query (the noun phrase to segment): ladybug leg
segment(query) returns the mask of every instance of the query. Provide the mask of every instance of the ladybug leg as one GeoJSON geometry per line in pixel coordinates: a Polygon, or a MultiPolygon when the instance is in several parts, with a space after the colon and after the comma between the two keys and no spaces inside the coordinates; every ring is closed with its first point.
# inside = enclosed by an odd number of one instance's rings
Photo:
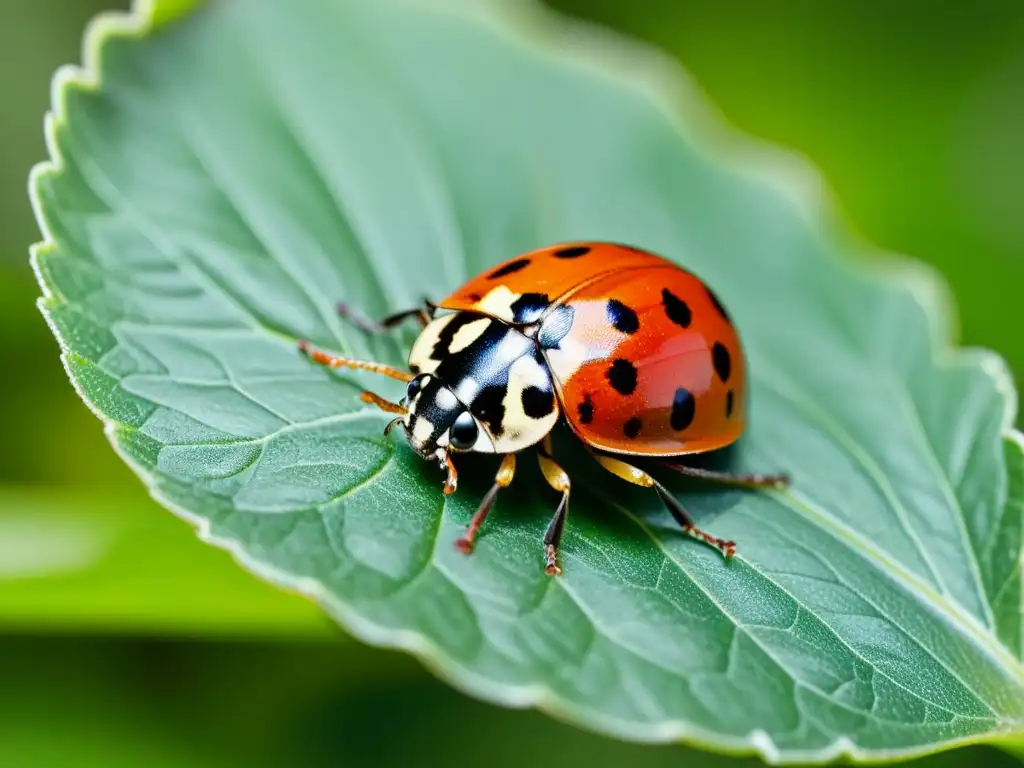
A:
{"type": "Polygon", "coordinates": [[[571,483],[567,473],[552,459],[550,436],[546,436],[538,450],[538,461],[544,478],[553,489],[562,493],[562,497],[546,532],[544,538],[546,562],[545,573],[550,576],[561,575],[562,571],[557,562],[557,554],[567,515],[571,483]]]}
{"type": "Polygon", "coordinates": [[[297,345],[300,352],[315,362],[331,368],[339,368],[344,367],[356,370],[364,370],[385,375],[404,382],[410,381],[414,378],[413,374],[371,361],[361,361],[333,355],[311,348],[307,340],[299,340],[297,345]]]}
{"type": "Polygon", "coordinates": [[[373,320],[363,315],[346,303],[340,302],[336,305],[336,310],[342,318],[356,327],[368,333],[384,333],[393,328],[398,326],[410,318],[416,317],[422,327],[425,327],[430,321],[437,306],[426,300],[423,308],[418,308],[401,311],[386,316],[378,320],[373,320]]]}
{"type": "Polygon", "coordinates": [[[507,454],[502,461],[498,471],[493,485],[484,497],[472,518],[464,534],[456,540],[455,547],[467,555],[472,551],[476,535],[491,509],[496,499],[498,492],[509,485],[513,479],[516,465],[515,454],[507,454]]]}
{"type": "Polygon", "coordinates": [[[782,488],[789,484],[790,480],[789,476],[785,474],[768,475],[752,474],[735,474],[715,471],[669,462],[663,462],[664,466],[687,476],[722,483],[749,487],[782,488]]]}
{"type": "Polygon", "coordinates": [[[668,508],[674,518],[687,534],[717,549],[727,558],[732,557],[735,553],[735,542],[718,538],[696,527],[692,519],[678,500],[667,491],[664,486],[647,473],[621,460],[595,453],[593,455],[600,465],[613,474],[633,484],[654,489],[668,508]]]}

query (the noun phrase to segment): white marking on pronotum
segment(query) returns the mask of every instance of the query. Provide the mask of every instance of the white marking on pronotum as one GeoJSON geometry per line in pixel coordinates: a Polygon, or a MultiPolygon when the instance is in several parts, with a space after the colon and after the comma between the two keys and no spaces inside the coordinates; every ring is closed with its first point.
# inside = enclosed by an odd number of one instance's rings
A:
{"type": "Polygon", "coordinates": [[[498,452],[511,452],[533,445],[552,429],[558,417],[558,408],[553,408],[551,413],[539,419],[532,418],[525,413],[522,402],[523,392],[531,386],[552,392],[552,384],[546,369],[531,355],[523,355],[512,364],[509,370],[507,391],[503,400],[504,411],[502,436],[495,441],[495,447],[498,452]]]}
{"type": "Polygon", "coordinates": [[[408,360],[410,367],[414,367],[425,373],[432,373],[436,371],[440,361],[432,357],[432,353],[442,331],[453,319],[457,315],[449,314],[436,318],[426,325],[415,341],[410,352],[408,360]]]}
{"type": "Polygon", "coordinates": [[[478,381],[471,376],[465,376],[457,383],[455,394],[458,399],[464,403],[473,403],[479,394],[481,387],[478,381]]]}
{"type": "Polygon", "coordinates": [[[487,329],[492,322],[491,318],[485,317],[473,321],[459,328],[453,336],[448,348],[448,353],[455,354],[465,349],[484,334],[487,329]]]}
{"type": "Polygon", "coordinates": [[[479,302],[480,311],[510,322],[514,321],[514,313],[511,306],[521,296],[503,285],[499,285],[487,293],[479,302]]]}

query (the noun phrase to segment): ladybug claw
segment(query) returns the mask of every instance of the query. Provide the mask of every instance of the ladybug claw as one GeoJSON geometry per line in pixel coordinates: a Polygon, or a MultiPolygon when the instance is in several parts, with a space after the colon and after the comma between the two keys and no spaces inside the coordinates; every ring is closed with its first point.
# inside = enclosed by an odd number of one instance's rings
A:
{"type": "Polygon", "coordinates": [[[730,559],[735,556],[736,550],[736,545],[734,541],[720,539],[692,525],[686,525],[683,530],[690,536],[703,542],[712,547],[716,548],[726,559],[730,559]]]}
{"type": "Polygon", "coordinates": [[[562,575],[562,570],[557,563],[557,551],[553,545],[546,545],[546,561],[545,574],[549,576],[558,576],[562,575]]]}
{"type": "Polygon", "coordinates": [[[457,550],[467,555],[471,553],[473,548],[473,541],[467,536],[462,536],[455,540],[454,545],[457,550]]]}

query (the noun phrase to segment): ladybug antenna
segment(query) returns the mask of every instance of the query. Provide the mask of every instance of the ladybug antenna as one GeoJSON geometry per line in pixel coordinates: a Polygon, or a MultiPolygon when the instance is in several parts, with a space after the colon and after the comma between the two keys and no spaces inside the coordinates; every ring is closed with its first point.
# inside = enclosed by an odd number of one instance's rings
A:
{"type": "Polygon", "coordinates": [[[300,352],[316,362],[331,368],[339,368],[343,367],[358,370],[364,370],[381,374],[400,381],[409,382],[414,378],[413,374],[390,367],[376,362],[355,360],[348,358],[332,355],[316,350],[311,349],[308,341],[300,340],[297,345],[300,352]]]}
{"type": "Polygon", "coordinates": [[[377,406],[381,410],[388,413],[394,413],[404,415],[408,414],[408,410],[402,406],[387,400],[372,392],[366,391],[360,393],[360,400],[365,403],[377,406]]]}

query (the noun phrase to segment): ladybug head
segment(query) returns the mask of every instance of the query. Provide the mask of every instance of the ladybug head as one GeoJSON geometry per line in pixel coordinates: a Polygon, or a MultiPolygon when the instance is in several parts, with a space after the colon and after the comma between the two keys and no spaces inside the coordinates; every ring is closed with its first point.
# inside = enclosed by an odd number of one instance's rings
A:
{"type": "Polygon", "coordinates": [[[442,467],[447,468],[448,452],[471,452],[494,453],[495,448],[488,432],[470,411],[440,379],[429,374],[421,374],[409,382],[406,393],[400,404],[408,411],[400,420],[411,447],[425,459],[437,461],[442,467]]]}

